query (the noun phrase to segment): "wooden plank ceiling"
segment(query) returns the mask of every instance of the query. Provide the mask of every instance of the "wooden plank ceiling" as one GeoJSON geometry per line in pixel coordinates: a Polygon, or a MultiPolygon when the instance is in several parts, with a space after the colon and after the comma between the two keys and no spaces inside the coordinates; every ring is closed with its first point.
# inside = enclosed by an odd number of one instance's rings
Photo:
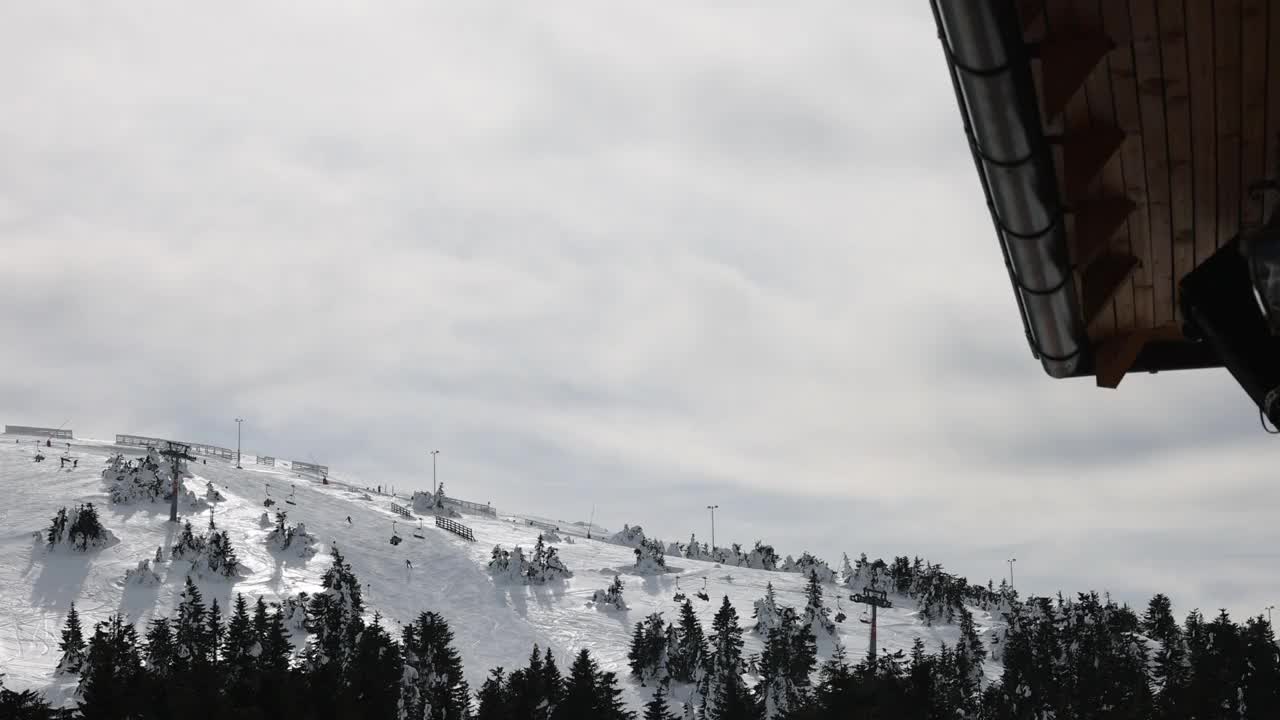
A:
{"type": "Polygon", "coordinates": [[[1180,339],[1179,279],[1244,228],[1257,227],[1271,212],[1277,197],[1248,192],[1251,184],[1280,173],[1280,1],[1253,0],[1022,0],[1017,3],[1026,42],[1038,51],[1031,68],[1039,96],[1044,133],[1052,142],[1081,312],[1087,324],[1099,384],[1114,387],[1147,341],[1180,339]]]}

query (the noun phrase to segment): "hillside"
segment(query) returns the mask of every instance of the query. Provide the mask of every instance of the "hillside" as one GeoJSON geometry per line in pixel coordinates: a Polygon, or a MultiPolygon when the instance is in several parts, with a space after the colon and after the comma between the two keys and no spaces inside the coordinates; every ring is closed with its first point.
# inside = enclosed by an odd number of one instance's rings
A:
{"type": "MultiPolygon", "coordinates": [[[[198,579],[205,596],[227,609],[236,593],[276,601],[303,591],[315,591],[328,561],[327,547],[336,543],[365,587],[366,606],[381,613],[392,631],[426,609],[440,613],[451,624],[471,688],[478,688],[491,667],[522,664],[535,642],[566,661],[581,648],[589,648],[603,669],[618,672],[627,704],[637,708],[645,698],[628,676],[627,653],[633,624],[654,611],[675,618],[677,585],[690,596],[705,586],[711,602],[694,601],[703,624],[708,626],[722,595],[727,595],[745,620],[771,581],[781,604],[804,606],[805,576],[719,565],[671,556],[668,575],[633,576],[633,549],[583,537],[582,526],[562,525],[560,534],[574,541],[555,543],[563,561],[576,575],[563,583],[536,586],[496,584],[485,569],[494,545],[531,547],[541,531],[520,514],[466,515],[459,520],[474,530],[473,543],[423,522],[422,539],[413,536],[417,526],[392,513],[394,498],[346,486],[336,471],[327,486],[284,469],[246,465],[241,471],[222,459],[193,464],[184,487],[202,498],[209,482],[226,498],[215,506],[216,526],[228,532],[247,574],[235,581],[198,579]],[[260,523],[267,486],[291,524],[301,521],[320,541],[319,553],[308,559],[272,554],[264,540],[269,530],[260,523]],[[605,588],[617,572],[623,577],[629,611],[601,611],[585,604],[595,590],[605,588]],[[394,520],[403,543],[390,544],[394,520]],[[295,506],[282,503],[292,490],[295,506]]],[[[173,611],[187,573],[185,563],[171,560],[156,567],[162,581],[154,586],[125,585],[125,572],[174,542],[180,528],[169,522],[167,503],[111,505],[100,473],[115,453],[137,458],[142,451],[94,441],[74,440],[70,449],[53,447],[46,462],[34,463],[34,439],[0,435],[0,587],[0,668],[9,687],[46,690],[51,700],[65,699],[70,689],[54,680],[58,635],[73,600],[87,627],[119,610],[136,622],[173,611]],[[31,535],[46,528],[59,507],[90,502],[97,506],[104,525],[119,538],[118,544],[85,554],[50,551],[31,535]],[[79,467],[61,470],[57,458],[65,452],[79,467]]],[[[959,631],[952,625],[924,626],[908,600],[880,613],[879,646],[885,650],[908,650],[919,636],[930,650],[955,643],[959,631]]],[[[855,657],[866,651],[869,630],[843,590],[847,620],[836,627],[839,638],[855,657]]],[[[975,610],[983,634],[993,629],[991,616],[975,610]]],[[[747,632],[746,654],[760,651],[760,639],[747,632]]],[[[197,529],[208,526],[207,508],[190,518],[197,529]]],[[[834,606],[838,585],[825,585],[827,602],[834,606]]],[[[819,641],[819,659],[829,657],[833,644],[819,641]]],[[[989,661],[986,674],[997,677],[999,665],[989,661]]],[[[644,507],[628,513],[643,524],[644,507]]]]}

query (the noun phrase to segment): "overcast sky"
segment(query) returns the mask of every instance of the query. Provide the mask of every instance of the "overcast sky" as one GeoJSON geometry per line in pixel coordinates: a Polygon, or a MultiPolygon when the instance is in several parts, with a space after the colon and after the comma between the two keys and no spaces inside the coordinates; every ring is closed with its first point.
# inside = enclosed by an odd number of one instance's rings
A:
{"type": "Polygon", "coordinates": [[[236,415],[244,417],[246,449],[321,463],[371,484],[430,487],[429,448],[440,448],[440,474],[452,495],[555,518],[637,523],[666,540],[709,536],[708,503],[718,503],[717,541],[771,541],[782,553],[918,554],[978,581],[1001,576],[1011,555],[1024,593],[1102,589],[1141,606],[1155,590],[1171,594],[1180,613],[1197,606],[1254,615],[1278,599],[1275,452],[1247,398],[1223,371],[1127,378],[1118,393],[1047,377],[1030,355],[967,147],[927,2],[799,2],[729,10],[700,3],[253,2],[199,6],[158,2],[9,2],[0,9],[0,338],[0,411],[3,422],[68,426],[91,438],[129,431],[234,446],[236,415]]]}

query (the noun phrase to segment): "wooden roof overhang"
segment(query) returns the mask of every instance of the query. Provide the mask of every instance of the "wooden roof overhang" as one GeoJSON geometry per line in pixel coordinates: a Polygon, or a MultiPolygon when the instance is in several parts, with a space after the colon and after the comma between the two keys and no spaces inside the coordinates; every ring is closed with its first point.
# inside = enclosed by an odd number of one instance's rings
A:
{"type": "Polygon", "coordinates": [[[1260,226],[1276,207],[1276,194],[1252,191],[1258,182],[1275,177],[1280,151],[1280,3],[1248,0],[931,0],[956,94],[1033,351],[1055,377],[1095,376],[1100,386],[1115,387],[1126,372],[1214,367],[1222,364],[1209,346],[1185,338],[1178,286],[1184,276],[1244,230],[1260,226]]]}

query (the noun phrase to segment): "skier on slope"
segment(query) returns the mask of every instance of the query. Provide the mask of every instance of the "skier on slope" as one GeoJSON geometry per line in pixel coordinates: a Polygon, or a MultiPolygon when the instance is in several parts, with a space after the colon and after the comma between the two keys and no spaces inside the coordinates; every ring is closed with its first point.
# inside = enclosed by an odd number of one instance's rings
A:
{"type": "Polygon", "coordinates": [[[406,558],[405,563],[407,569],[412,569],[412,564],[410,560],[406,558]]]}
{"type": "Polygon", "coordinates": [[[350,526],[352,524],[352,520],[350,516],[348,515],[346,518],[347,521],[350,526]]]}

